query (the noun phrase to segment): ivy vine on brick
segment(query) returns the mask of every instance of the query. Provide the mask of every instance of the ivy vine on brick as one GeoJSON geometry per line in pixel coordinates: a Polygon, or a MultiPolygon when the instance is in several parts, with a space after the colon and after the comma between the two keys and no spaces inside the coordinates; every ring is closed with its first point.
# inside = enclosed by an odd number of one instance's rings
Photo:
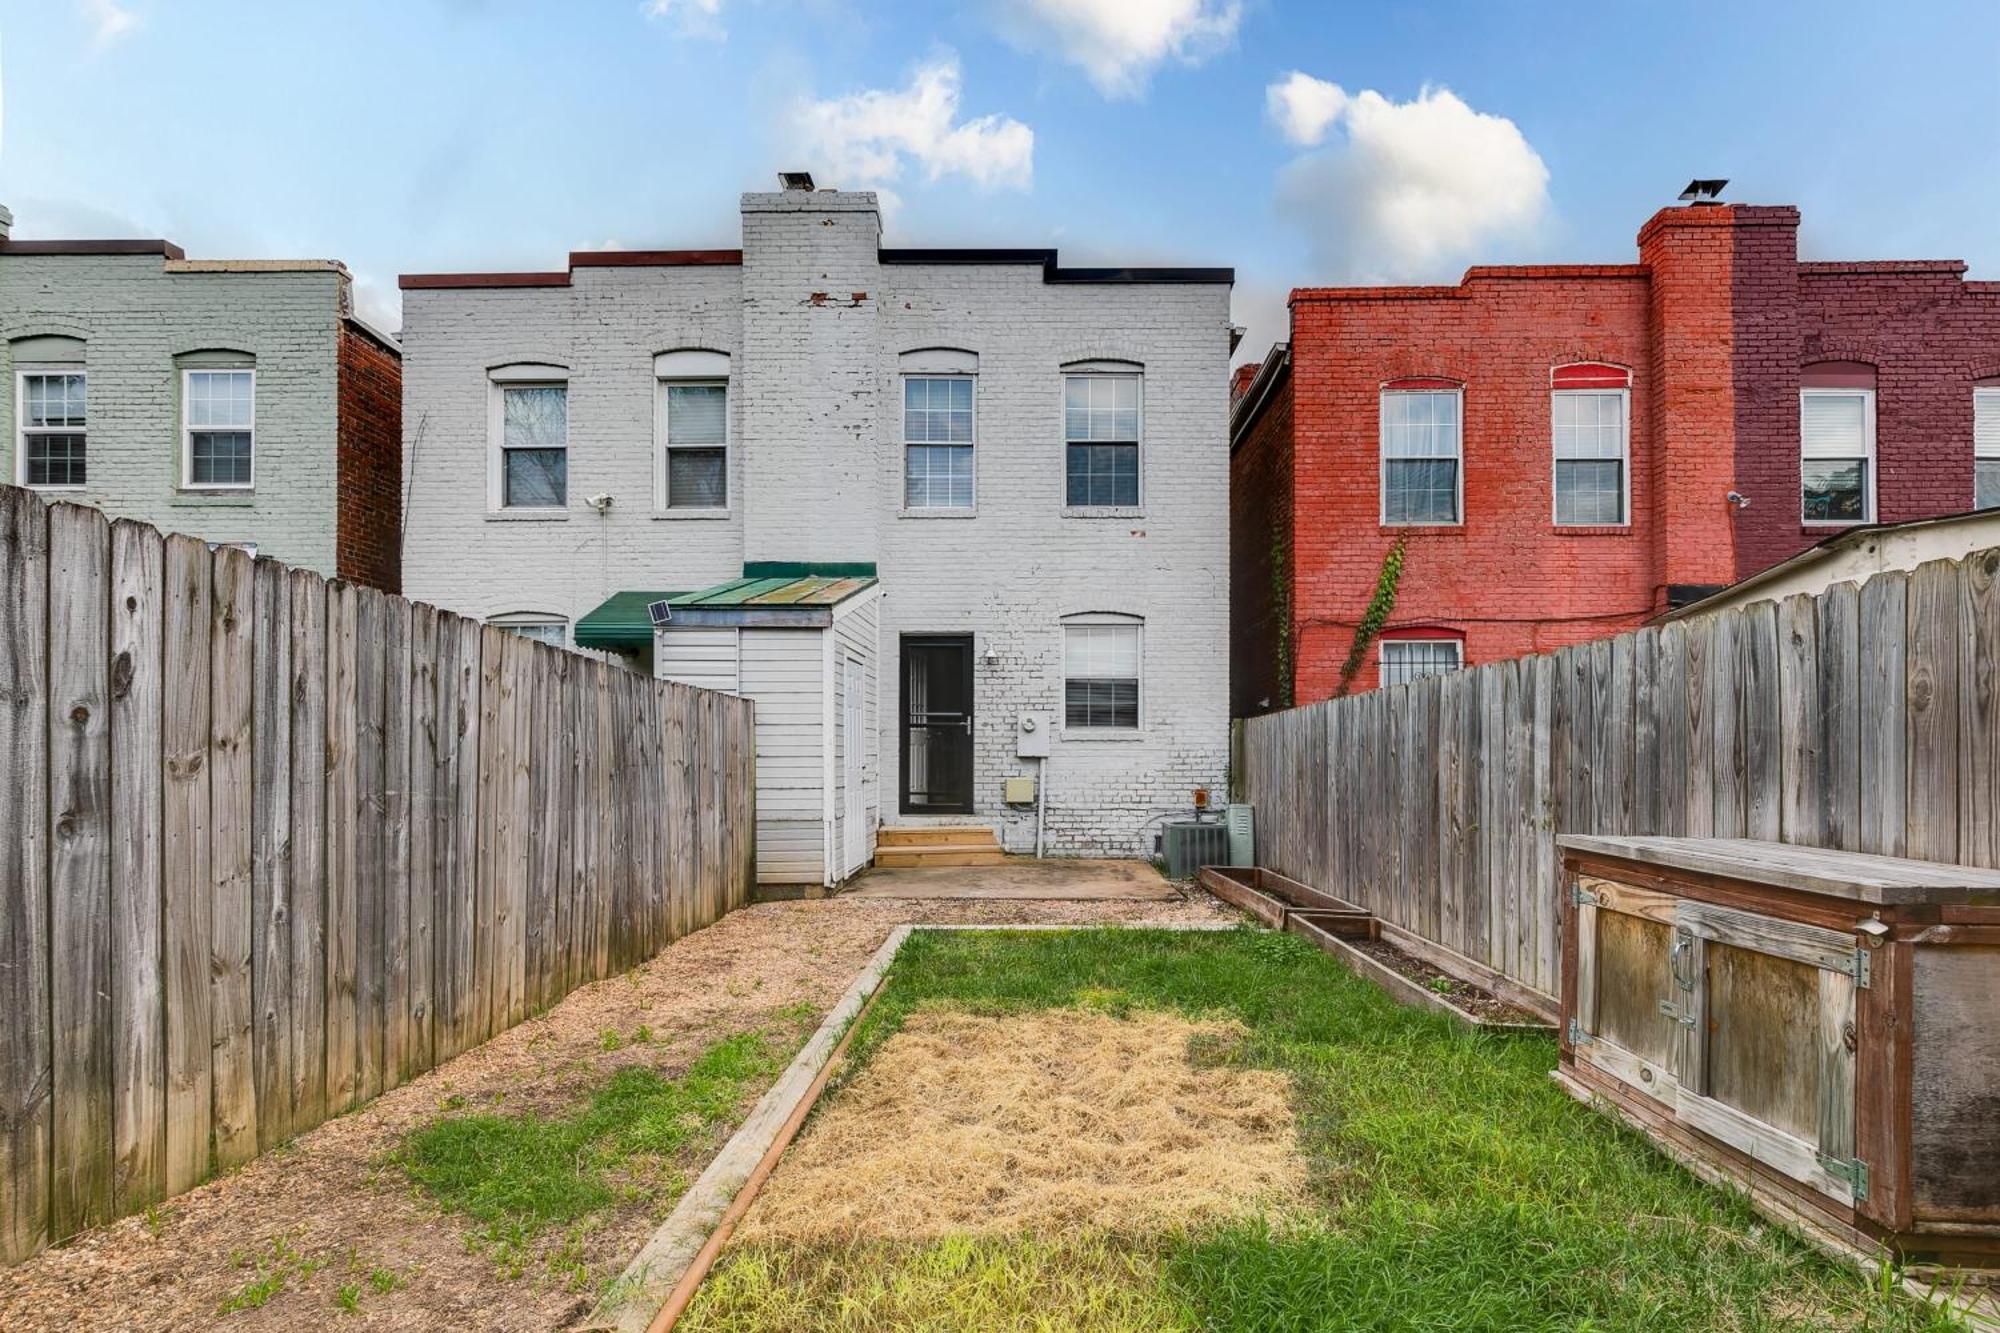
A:
{"type": "Polygon", "coordinates": [[[1342,666],[1335,696],[1340,697],[1348,694],[1373,642],[1392,613],[1405,560],[1405,541],[1399,535],[1385,556],[1373,594],[1357,626],[1350,650],[1342,666]]]}

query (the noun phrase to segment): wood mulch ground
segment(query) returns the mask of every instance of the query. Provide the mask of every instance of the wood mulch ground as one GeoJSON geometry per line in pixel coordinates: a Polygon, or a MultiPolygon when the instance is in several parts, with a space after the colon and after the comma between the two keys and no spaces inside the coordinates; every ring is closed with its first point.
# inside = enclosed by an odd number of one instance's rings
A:
{"type": "MultiPolygon", "coordinates": [[[[903,923],[1088,923],[1229,920],[1233,914],[1197,890],[1187,902],[923,901],[844,898],[753,906],[673,944],[631,973],[580,989],[550,1011],[227,1176],[167,1202],[154,1212],[89,1232],[0,1275],[0,1328],[11,1330],[299,1329],[303,1328],[541,1330],[566,1328],[587,1314],[596,1291],[569,1290],[540,1264],[511,1279],[468,1243],[466,1223],[430,1205],[385,1158],[412,1127],[461,1106],[513,1110],[567,1106],[621,1067],[643,1063],[673,1076],[707,1045],[737,1032],[793,1024],[780,1013],[803,1003],[824,1014],[895,925],[903,923]],[[224,1306],[275,1266],[289,1272],[285,1285],[260,1306],[222,1313],[224,1306]],[[606,1051],[605,1032],[621,1034],[619,1049],[606,1051]],[[629,1041],[641,1026],[651,1028],[651,1041],[629,1041]],[[335,1304],[346,1286],[353,1310],[335,1304]],[[370,1274],[390,1274],[379,1290],[370,1274]]],[[[627,1207],[586,1238],[583,1258],[595,1278],[614,1276],[660,1220],[652,1210],[627,1207]]]]}

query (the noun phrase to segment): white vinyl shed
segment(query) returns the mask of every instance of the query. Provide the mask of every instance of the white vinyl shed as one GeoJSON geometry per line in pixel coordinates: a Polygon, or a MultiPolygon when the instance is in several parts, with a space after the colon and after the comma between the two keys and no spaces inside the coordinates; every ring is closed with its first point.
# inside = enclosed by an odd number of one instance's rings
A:
{"type": "Polygon", "coordinates": [[[667,599],[666,623],[655,623],[654,660],[657,677],[741,695],[756,702],[756,874],[759,884],[834,886],[871,863],[880,819],[880,765],[878,752],[879,608],[883,590],[867,566],[750,566],[743,579],[667,599]]]}

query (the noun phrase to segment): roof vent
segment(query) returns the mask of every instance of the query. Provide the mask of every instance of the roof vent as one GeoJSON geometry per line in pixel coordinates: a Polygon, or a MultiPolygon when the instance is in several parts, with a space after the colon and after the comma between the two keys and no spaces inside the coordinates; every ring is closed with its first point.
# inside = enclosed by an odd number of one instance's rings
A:
{"type": "Polygon", "coordinates": [[[1719,203],[1721,193],[1728,183],[1726,179],[1697,179],[1690,181],[1686,188],[1678,196],[1681,201],[1694,205],[1707,205],[1719,203]]]}
{"type": "Polygon", "coordinates": [[[813,177],[808,171],[785,171],[778,174],[781,188],[786,191],[812,192],[815,188],[813,177]]]}

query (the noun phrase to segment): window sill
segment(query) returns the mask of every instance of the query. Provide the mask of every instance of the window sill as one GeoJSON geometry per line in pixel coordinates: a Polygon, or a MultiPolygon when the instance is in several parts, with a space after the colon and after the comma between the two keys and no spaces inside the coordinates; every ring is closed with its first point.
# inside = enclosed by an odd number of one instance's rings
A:
{"type": "Polygon", "coordinates": [[[83,484],[66,484],[62,485],[46,484],[42,485],[24,484],[24,488],[38,494],[79,494],[89,490],[89,483],[83,484]]]}
{"type": "Polygon", "coordinates": [[[903,508],[897,512],[898,519],[968,519],[977,517],[977,507],[930,507],[926,508],[903,508]]]}
{"type": "Polygon", "coordinates": [[[1147,739],[1143,728],[1066,728],[1061,729],[1061,739],[1067,742],[1105,743],[1138,742],[1147,739]]]}
{"type": "Polygon", "coordinates": [[[1144,507],[1096,506],[1065,506],[1061,509],[1061,516],[1067,518],[1094,519],[1142,519],[1147,516],[1144,507]]]}
{"type": "Polygon", "coordinates": [[[1839,531],[1871,525],[1875,520],[1870,519],[1856,519],[1832,521],[1806,521],[1801,524],[1801,535],[1823,537],[1839,531]]]}
{"type": "Polygon", "coordinates": [[[701,508],[657,509],[650,515],[654,521],[679,521],[726,520],[732,517],[732,510],[725,508],[701,508]]]}
{"type": "Polygon", "coordinates": [[[256,503],[254,488],[212,488],[184,487],[176,489],[168,502],[174,507],[252,507],[256,503]]]}
{"type": "Polygon", "coordinates": [[[566,509],[543,508],[539,509],[505,509],[489,510],[485,517],[488,522],[562,522],[570,520],[570,512],[566,509]]]}
{"type": "Polygon", "coordinates": [[[1466,528],[1462,522],[1453,524],[1412,524],[1378,523],[1378,534],[1387,535],[1412,535],[1435,534],[1462,535],[1466,528]]]}
{"type": "Polygon", "coordinates": [[[1564,537],[1619,537],[1632,535],[1633,531],[1631,525],[1595,524],[1552,524],[1550,528],[1552,535],[1564,537]]]}

